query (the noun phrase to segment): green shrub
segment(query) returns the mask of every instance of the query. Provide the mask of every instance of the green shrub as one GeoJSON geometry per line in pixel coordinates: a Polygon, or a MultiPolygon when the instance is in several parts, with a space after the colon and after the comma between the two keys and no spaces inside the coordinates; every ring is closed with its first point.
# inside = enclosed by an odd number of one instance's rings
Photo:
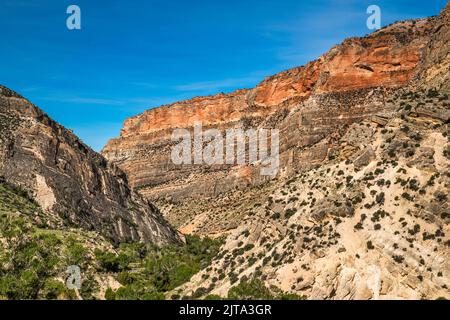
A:
{"type": "Polygon", "coordinates": [[[94,294],[99,291],[99,285],[97,281],[95,279],[93,275],[87,275],[82,280],[80,292],[81,297],[85,300],[90,300],[95,299],[94,294]]]}
{"type": "Polygon", "coordinates": [[[114,300],[116,299],[116,295],[114,291],[113,291],[109,286],[105,292],[105,299],[108,300],[114,300]]]}
{"type": "Polygon", "coordinates": [[[235,300],[271,300],[274,298],[269,290],[262,281],[258,280],[248,281],[242,282],[238,285],[230,289],[228,293],[228,299],[235,300]]]}
{"type": "Polygon", "coordinates": [[[295,208],[290,208],[286,210],[285,213],[285,218],[288,219],[294,215],[297,211],[297,209],[295,208]]]}
{"type": "Polygon", "coordinates": [[[115,253],[109,252],[103,252],[99,249],[96,249],[94,252],[99,265],[104,271],[111,272],[119,272],[120,270],[120,266],[118,258],[115,253]]]}
{"type": "Polygon", "coordinates": [[[124,285],[128,285],[134,282],[135,279],[134,278],[129,272],[123,271],[117,275],[117,280],[120,284],[124,285]]]}
{"type": "Polygon", "coordinates": [[[281,294],[279,298],[281,300],[305,300],[306,298],[305,296],[301,296],[296,294],[290,293],[288,294],[281,294]]]}
{"type": "Polygon", "coordinates": [[[74,291],[73,290],[69,290],[63,283],[57,280],[53,279],[47,279],[39,293],[39,296],[46,300],[65,299],[76,299],[76,296],[74,291]]]}
{"type": "Polygon", "coordinates": [[[82,244],[78,243],[76,243],[76,239],[72,238],[70,238],[67,250],[68,259],[67,260],[67,264],[70,265],[79,265],[77,266],[83,265],[83,263],[86,259],[87,250],[83,246],[82,244]]]}

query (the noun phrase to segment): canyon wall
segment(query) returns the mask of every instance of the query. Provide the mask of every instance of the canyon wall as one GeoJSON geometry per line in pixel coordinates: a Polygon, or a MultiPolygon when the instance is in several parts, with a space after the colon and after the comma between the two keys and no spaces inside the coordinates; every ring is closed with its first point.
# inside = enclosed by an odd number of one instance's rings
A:
{"type": "Polygon", "coordinates": [[[174,144],[171,140],[172,131],[177,128],[191,129],[196,121],[201,122],[205,129],[212,127],[223,131],[229,128],[280,128],[280,175],[286,175],[319,162],[332,155],[334,141],[343,131],[346,125],[378,114],[387,115],[391,107],[385,98],[390,91],[407,83],[418,74],[422,58],[435,25],[435,18],[395,23],[364,38],[351,38],[336,46],[318,59],[304,66],[291,69],[267,78],[252,89],[205,97],[200,97],[149,110],[125,121],[120,137],[109,141],[102,151],[103,155],[125,171],[132,186],[151,199],[164,199],[174,202],[182,201],[186,198],[198,198],[215,196],[232,190],[259,185],[268,179],[259,175],[259,169],[254,166],[219,165],[211,166],[189,165],[175,166],[170,159],[170,150],[174,144]]]}

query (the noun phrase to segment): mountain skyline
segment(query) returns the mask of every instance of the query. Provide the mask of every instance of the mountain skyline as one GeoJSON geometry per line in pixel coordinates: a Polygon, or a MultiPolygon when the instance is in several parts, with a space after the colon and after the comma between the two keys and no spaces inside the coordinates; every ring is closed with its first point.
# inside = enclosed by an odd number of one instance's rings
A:
{"type": "MultiPolygon", "coordinates": [[[[233,91],[239,88],[253,87],[267,76],[289,68],[299,66],[317,58],[329,48],[350,36],[362,36],[373,31],[366,28],[366,8],[374,1],[334,1],[332,6],[328,1],[320,1],[310,4],[304,1],[288,1],[276,6],[273,2],[257,3],[253,1],[229,5],[211,4],[188,5],[176,2],[165,4],[155,1],[128,9],[124,3],[113,2],[106,8],[84,1],[78,1],[82,14],[82,30],[69,31],[65,25],[67,2],[43,1],[39,5],[7,0],[0,14],[3,28],[11,31],[4,35],[7,48],[0,53],[3,63],[3,83],[26,96],[58,122],[72,130],[95,150],[99,151],[110,138],[117,136],[125,119],[153,107],[197,96],[233,91]],[[39,18],[43,15],[49,16],[45,21],[39,18]],[[161,11],[172,15],[160,15],[161,11]]],[[[441,0],[425,4],[418,1],[398,1],[394,4],[384,1],[374,2],[382,8],[382,26],[388,25],[394,21],[436,15],[446,2],[441,0]]]]}

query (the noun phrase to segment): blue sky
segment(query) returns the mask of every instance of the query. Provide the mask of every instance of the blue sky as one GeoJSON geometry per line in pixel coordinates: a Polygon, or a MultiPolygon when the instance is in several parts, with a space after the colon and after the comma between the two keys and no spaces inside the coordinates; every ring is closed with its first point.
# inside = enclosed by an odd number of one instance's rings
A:
{"type": "Polygon", "coordinates": [[[436,15],[446,5],[446,0],[419,1],[415,0],[382,1],[370,0],[319,0],[315,1],[289,0],[249,0],[199,1],[149,0],[143,1],[93,0],[29,0],[1,0],[0,27],[2,34],[0,56],[0,83],[22,94],[63,125],[71,129],[95,150],[100,150],[109,139],[118,135],[124,120],[147,109],[190,97],[232,91],[238,88],[252,87],[265,77],[289,68],[302,65],[320,55],[349,36],[361,36],[371,32],[366,26],[366,8],[372,4],[380,5],[382,12],[382,26],[398,20],[436,15]],[[66,28],[66,9],[71,3],[81,7],[82,29],[71,31],[66,28]]]}

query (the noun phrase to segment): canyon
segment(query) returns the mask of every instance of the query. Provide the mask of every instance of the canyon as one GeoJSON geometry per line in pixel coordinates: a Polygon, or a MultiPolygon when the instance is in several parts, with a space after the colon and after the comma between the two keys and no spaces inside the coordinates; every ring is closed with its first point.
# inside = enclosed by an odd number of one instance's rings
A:
{"type": "Polygon", "coordinates": [[[450,205],[450,6],[449,2],[438,16],[394,23],[364,37],[347,39],[314,61],[268,77],[253,88],[186,100],[148,110],[125,121],[119,137],[111,139],[99,154],[17,92],[0,85],[0,299],[187,299],[337,299],[450,299],[450,205]],[[226,140],[226,130],[273,130],[279,133],[279,165],[276,176],[260,174],[263,164],[258,158],[248,162],[173,163],[172,153],[178,142],[171,139],[175,130],[182,130],[194,144],[197,123],[205,130],[214,130],[226,140]],[[69,265],[78,265],[84,274],[79,292],[64,288],[64,272],[69,265]]]}
{"type": "Polygon", "coordinates": [[[449,190],[449,123],[450,3],[438,16],[394,23],[365,37],[347,39],[316,60],[265,79],[254,88],[188,100],[152,109],[125,121],[120,137],[110,140],[101,154],[125,171],[133,188],[156,204],[168,220],[183,233],[212,237],[225,237],[225,244],[212,264],[174,291],[175,296],[205,297],[209,295],[225,297],[234,286],[262,280],[268,287],[313,299],[414,299],[447,297],[449,282],[448,198],[449,190]],[[204,128],[226,129],[271,128],[280,130],[280,171],[275,179],[259,175],[258,162],[251,165],[175,165],[170,161],[171,134],[174,129],[192,130],[195,122],[201,122],[204,128]]]}

